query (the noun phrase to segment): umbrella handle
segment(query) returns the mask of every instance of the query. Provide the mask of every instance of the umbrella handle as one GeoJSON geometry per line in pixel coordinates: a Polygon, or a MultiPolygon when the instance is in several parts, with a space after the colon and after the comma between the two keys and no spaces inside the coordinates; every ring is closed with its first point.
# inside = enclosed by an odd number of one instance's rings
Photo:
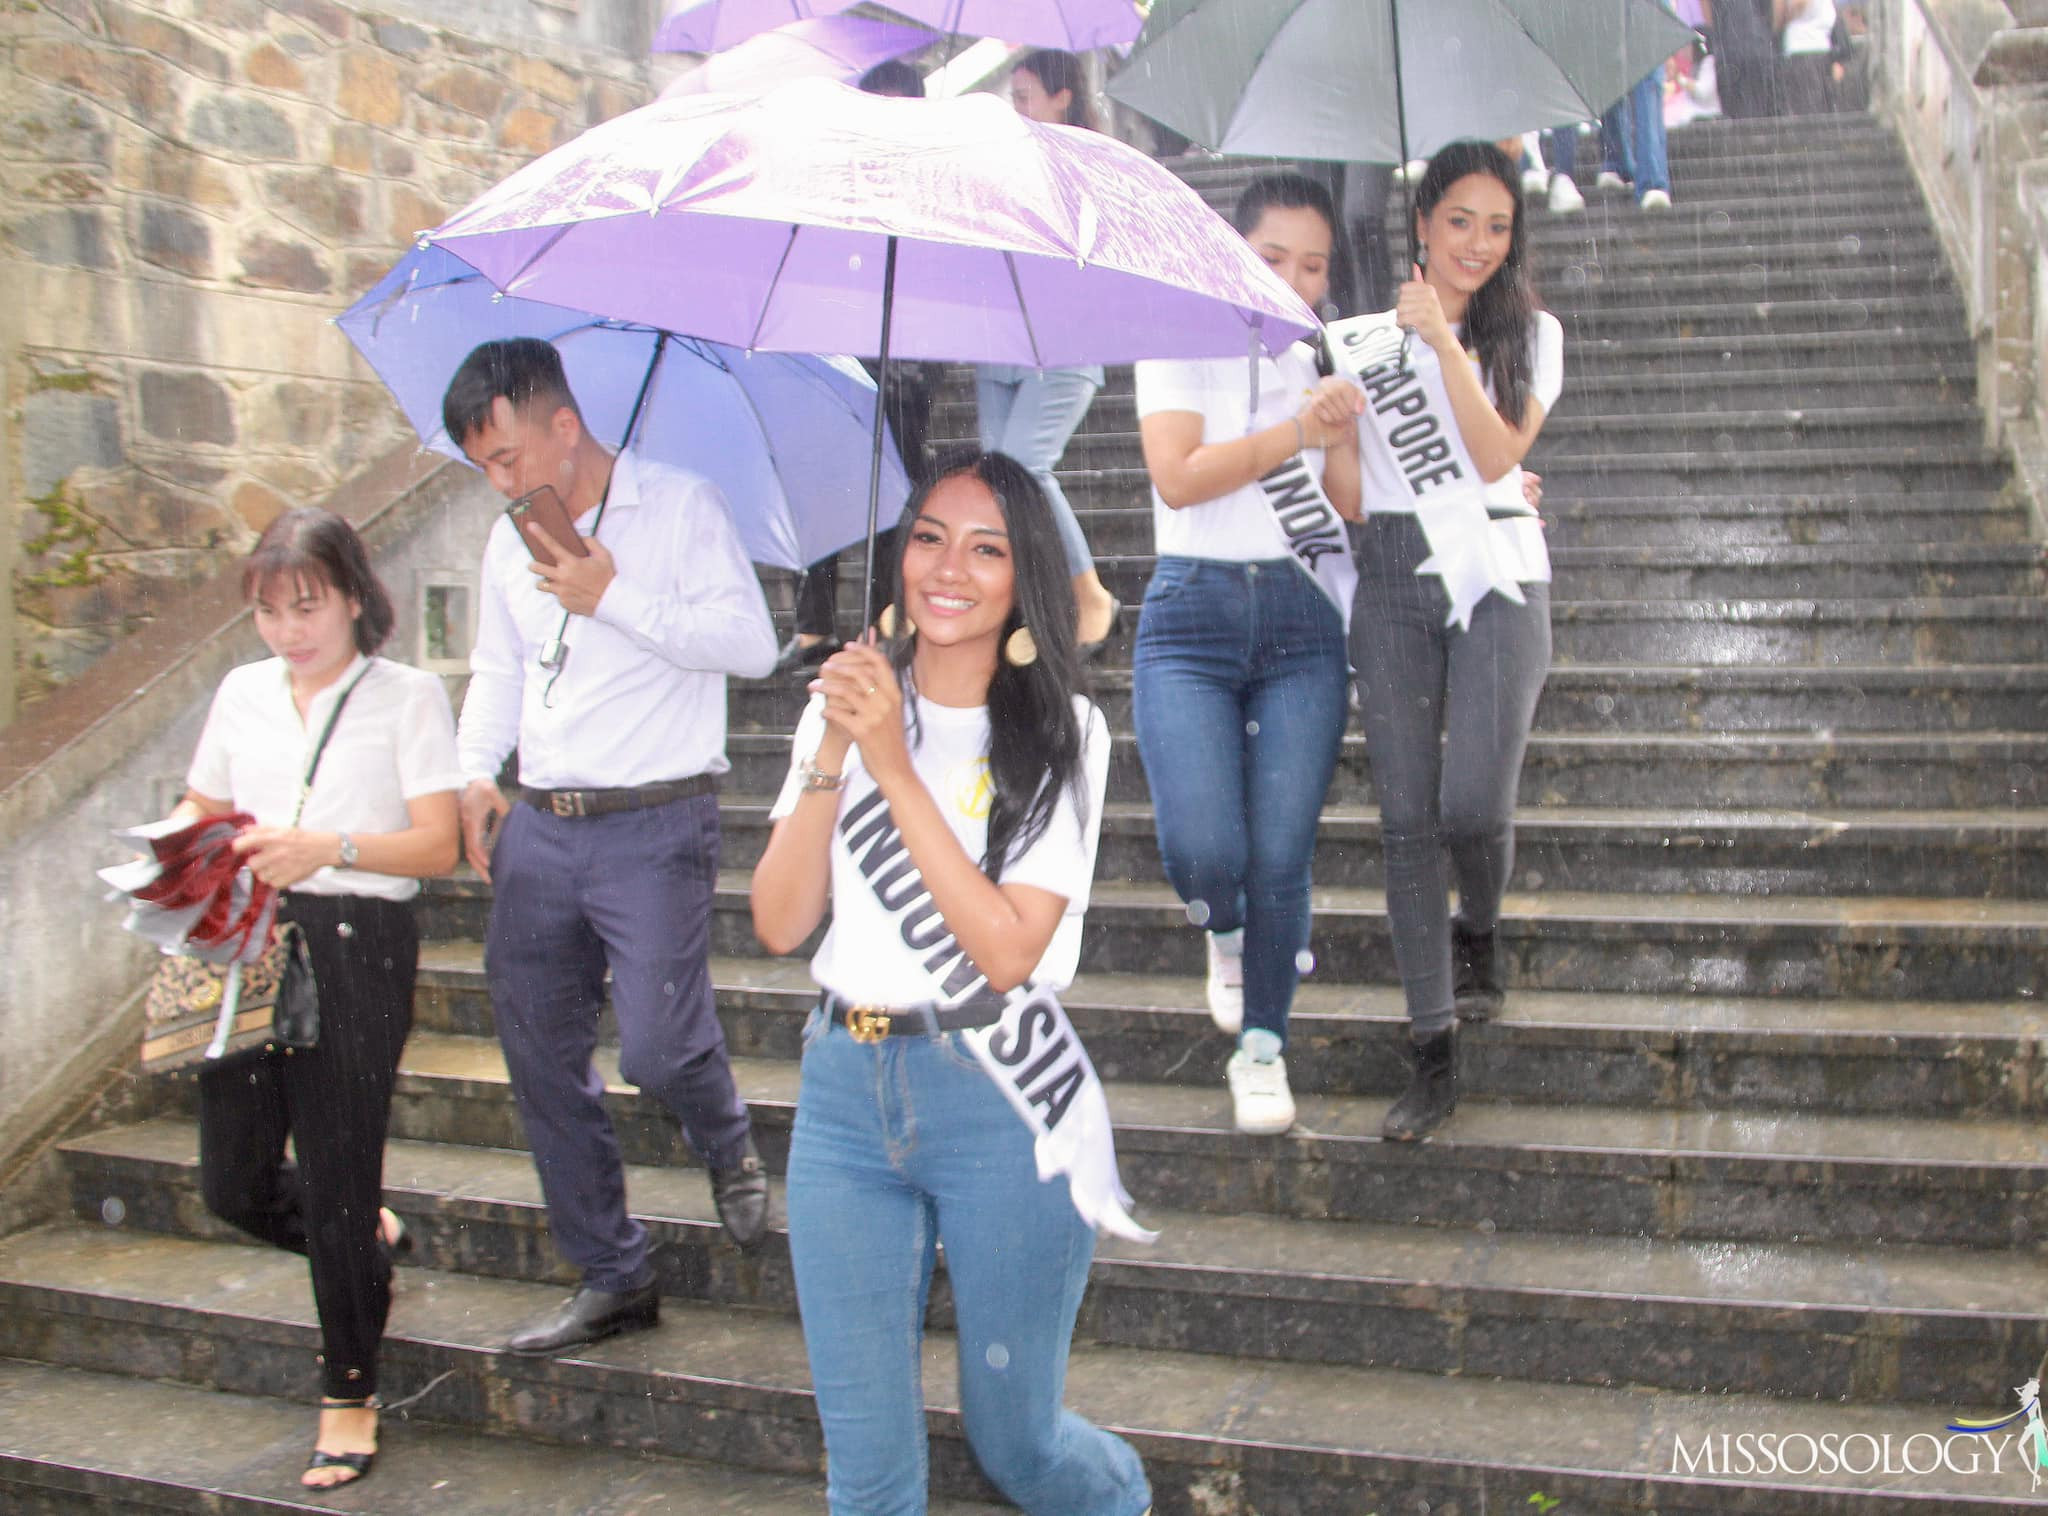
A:
{"type": "Polygon", "coordinates": [[[873,603],[873,583],[885,423],[884,393],[889,377],[898,240],[893,234],[887,238],[883,277],[883,287],[872,439],[862,594],[861,635],[864,639],[878,609],[873,603]]]}
{"type": "Polygon", "coordinates": [[[242,964],[238,961],[230,964],[225,980],[220,1010],[217,1017],[213,1036],[204,1053],[206,1060],[217,1060],[225,1053],[239,1008],[242,974],[242,964]]]}

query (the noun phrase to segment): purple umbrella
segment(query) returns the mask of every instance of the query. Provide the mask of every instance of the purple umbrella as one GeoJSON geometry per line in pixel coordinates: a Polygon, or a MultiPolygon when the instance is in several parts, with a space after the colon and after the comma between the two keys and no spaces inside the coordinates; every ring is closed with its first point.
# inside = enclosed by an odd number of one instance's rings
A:
{"type": "MultiPolygon", "coordinates": [[[[1211,357],[1282,348],[1319,327],[1314,314],[1198,194],[1137,150],[1100,133],[1030,122],[990,94],[937,102],[876,97],[830,81],[804,80],[751,99],[699,95],[659,101],[606,122],[519,170],[421,240],[464,259],[505,293],[707,338],[745,349],[865,353],[932,359],[1067,366],[1155,357],[1211,357]]],[[[871,463],[869,530],[874,531],[882,448],[878,416],[871,463]]]]}
{"type": "Polygon", "coordinates": [[[730,48],[754,35],[798,20],[835,15],[850,8],[858,0],[671,0],[655,33],[652,51],[714,53],[730,48]]]}
{"type": "Polygon", "coordinates": [[[1127,45],[1138,38],[1144,19],[1132,0],[884,0],[887,8],[942,32],[996,38],[1010,43],[1080,52],[1102,47],[1127,45]]]}
{"type": "Polygon", "coordinates": [[[914,52],[938,40],[932,31],[850,16],[827,16],[792,23],[754,36],[683,74],[663,91],[663,97],[711,92],[754,93],[797,79],[815,77],[854,81],[876,64],[914,52]]]}

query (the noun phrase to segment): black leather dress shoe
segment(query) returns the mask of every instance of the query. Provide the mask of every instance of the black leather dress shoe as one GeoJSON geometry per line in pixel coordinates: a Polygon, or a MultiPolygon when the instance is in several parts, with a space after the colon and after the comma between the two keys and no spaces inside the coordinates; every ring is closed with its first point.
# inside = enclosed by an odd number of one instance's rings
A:
{"type": "Polygon", "coordinates": [[[505,1352],[525,1356],[545,1356],[570,1346],[598,1341],[616,1334],[653,1327],[658,1323],[659,1297],[657,1285],[652,1281],[639,1289],[622,1292],[606,1292],[582,1286],[558,1308],[512,1335],[505,1344],[505,1352]]]}
{"type": "Polygon", "coordinates": [[[753,1139],[749,1134],[740,1160],[731,1167],[711,1170],[711,1185],[714,1201],[723,1229],[741,1250],[751,1250],[759,1245],[768,1230],[768,1182],[753,1139]]]}

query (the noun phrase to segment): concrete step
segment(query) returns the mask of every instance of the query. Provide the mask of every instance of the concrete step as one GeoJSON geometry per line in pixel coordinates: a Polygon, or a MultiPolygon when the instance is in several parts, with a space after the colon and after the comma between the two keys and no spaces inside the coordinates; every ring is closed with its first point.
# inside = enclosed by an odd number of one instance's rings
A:
{"type": "MultiPolygon", "coordinates": [[[[264,1384],[238,1394],[170,1380],[135,1377],[125,1365],[103,1372],[0,1359],[0,1505],[17,1516],[126,1512],[190,1513],[194,1516],[272,1516],[280,1512],[401,1511],[407,1516],[614,1516],[669,1511],[746,1516],[806,1516],[822,1508],[823,1482],[593,1445],[573,1447],[452,1427],[410,1415],[385,1417],[374,1486],[344,1495],[307,1492],[297,1482],[311,1443],[315,1413],[264,1384]]],[[[1002,1506],[947,1500],[932,1507],[956,1516],[990,1516],[1002,1506]]]]}
{"type": "MultiPolygon", "coordinates": [[[[1701,416],[1796,410],[1818,415],[1886,407],[1917,414],[1942,414],[1952,407],[1980,417],[1972,402],[1974,374],[1944,374],[1937,365],[1928,365],[1913,377],[1880,377],[1852,367],[1627,376],[1586,376],[1567,366],[1564,391],[1556,406],[1557,418],[1591,416],[1636,419],[1641,416],[1669,416],[1675,421],[1697,421],[1701,416]]],[[[932,410],[933,436],[939,445],[965,445],[977,442],[977,409],[971,385],[947,390],[932,410]]],[[[1138,425],[1131,385],[1104,385],[1076,431],[1079,436],[1135,432],[1138,425]]]]}
{"type": "MultiPolygon", "coordinates": [[[[1519,794],[1520,807],[1557,806],[1732,810],[1759,807],[1806,810],[2010,810],[2048,805],[2048,735],[2032,732],[1537,732],[1529,743],[1519,794]]],[[[787,733],[733,733],[727,746],[733,764],[728,793],[775,794],[789,768],[787,733]]],[[[1370,770],[1361,735],[1354,730],[1345,737],[1326,806],[1364,806],[1372,802],[1370,770]]],[[[1114,739],[1109,790],[1112,803],[1139,803],[1149,798],[1134,738],[1122,731],[1114,739]]]]}
{"type": "MultiPolygon", "coordinates": [[[[1873,444],[1854,448],[1797,448],[1748,454],[1707,450],[1607,454],[1576,451],[1540,436],[1526,463],[1544,476],[1546,501],[1683,496],[1708,499],[1784,495],[1834,498],[1918,494],[1942,502],[1960,491],[1966,496],[1998,492],[2009,483],[2009,466],[2002,452],[1977,445],[1926,446],[1873,444]]],[[[1149,506],[1150,479],[1134,459],[1126,466],[1060,469],[1061,485],[1078,509],[1149,506]]]]}
{"type": "MultiPolygon", "coordinates": [[[[1148,1212],[1160,1239],[1151,1246],[1104,1240],[1076,1334],[1095,1345],[1236,1356],[1249,1362],[1318,1363],[1548,1382],[1957,1405],[1997,1403],[2009,1365],[2048,1349],[2048,1327],[2036,1310],[2038,1259],[2026,1253],[1892,1246],[1870,1257],[1840,1246],[1795,1244],[1740,1249],[1748,1268],[1727,1268],[1727,1244],[1637,1239],[1617,1250],[1611,1239],[1374,1223],[1148,1212]]],[[[557,1283],[527,1154],[399,1141],[386,1154],[386,1197],[414,1234],[420,1267],[557,1283]]],[[[797,1304],[782,1230],[744,1267],[722,1241],[702,1176],[640,1166],[626,1176],[631,1207],[664,1250],[664,1285],[673,1300],[793,1313],[797,1304]]],[[[242,1241],[202,1215],[194,1126],[163,1120],[102,1133],[65,1151],[80,1223],[100,1222],[112,1203],[125,1209],[124,1225],[197,1240],[242,1241]]],[[[954,1326],[943,1272],[928,1317],[936,1330],[954,1326]]]]}
{"type": "MultiPolygon", "coordinates": [[[[1800,734],[1934,732],[2040,732],[2048,729],[2048,664],[1940,668],[1825,666],[1683,668],[1577,665],[1552,669],[1537,710],[1536,730],[1544,734],[1598,733],[1608,735],[1800,734]]],[[[804,700],[802,677],[735,682],[729,697],[729,722],[734,733],[789,732],[804,700]]],[[[1127,665],[1096,667],[1090,690],[1116,730],[1130,728],[1131,675],[1127,665]]],[[[841,618],[850,625],[857,610],[841,618]]]]}
{"type": "MultiPolygon", "coordinates": [[[[1839,900],[1796,896],[1644,896],[1546,890],[1506,896],[1499,933],[1507,983],[1518,988],[1664,995],[1694,993],[1834,999],[2005,1001],[2048,994],[2048,960],[2041,949],[2048,908],[2033,902],[1874,897],[1839,900]]],[[[1171,889],[1155,883],[1097,880],[1080,963],[1083,971],[1194,976],[1204,972],[1203,943],[1171,889]]],[[[1309,959],[1320,981],[1346,985],[1397,983],[1381,895],[1366,889],[1317,888],[1310,927],[1309,959]]],[[[428,935],[481,939],[487,931],[489,891],[473,879],[434,880],[423,895],[422,926],[428,935]]],[[[715,892],[711,952],[756,957],[744,871],[726,871],[715,892]]]]}
{"type": "MultiPolygon", "coordinates": [[[[2048,1110],[2042,1012],[2032,1003],[1825,1001],[1523,989],[1516,986],[1501,1017],[1462,1039],[1460,1087],[1468,1094],[1515,1102],[1572,1105],[1590,1099],[1609,1105],[1668,1110],[1783,1111],[1845,1115],[2038,1117],[2048,1110]]],[[[1200,979],[1167,975],[1087,973],[1062,996],[1105,1079],[1217,1088],[1230,1047],[1212,1028],[1200,979]]],[[[1296,1049],[1291,1084],[1301,1093],[1392,1096],[1404,1086],[1405,1005],[1397,986],[1338,984],[1311,975],[1298,990],[1290,1028],[1296,1049]]],[[[794,1061],[817,990],[803,958],[725,957],[710,967],[728,1045],[736,1056],[794,1061]]],[[[487,1039],[496,1035],[479,942],[442,939],[424,953],[417,1031],[487,1039]]]]}
{"type": "MultiPolygon", "coordinates": [[[[1720,1433],[1797,1424],[1802,1432],[1884,1455],[1939,1422],[1928,1405],[1787,1405],[1770,1398],[1453,1377],[1325,1364],[1244,1363],[1203,1354],[1083,1345],[1072,1354],[1066,1399],[1078,1411],[1133,1438],[1165,1512],[1287,1510],[1306,1516],[1353,1516],[1365,1509],[1498,1509],[1538,1495],[1576,1513],[1748,1511],[1914,1513],[2000,1511],[2021,1491],[2026,1476],[2006,1460],[2000,1474],[1936,1471],[1906,1482],[1895,1475],[1736,1473],[1701,1480],[1704,1457],[1720,1457],[1720,1433]]],[[[812,1476],[821,1456],[798,1328],[781,1314],[671,1304],[660,1326],[558,1361],[512,1361],[491,1351],[508,1326],[558,1298],[550,1286],[424,1272],[400,1297],[385,1351],[393,1390],[419,1388],[448,1371],[463,1389],[430,1392],[417,1413],[456,1426],[583,1448],[642,1449],[788,1475],[812,1476]]],[[[1,1325],[15,1354],[112,1375],[149,1362],[180,1383],[300,1374],[316,1343],[302,1263],[295,1258],[172,1238],[55,1228],[0,1243],[1,1325]]],[[[936,1494],[985,1498],[960,1437],[950,1336],[935,1333],[925,1372],[936,1494]]]]}
{"type": "MultiPolygon", "coordinates": [[[[1960,899],[2048,900],[2048,811],[1983,810],[1954,812],[1846,811],[1729,812],[1536,807],[1516,817],[1513,884],[1522,890],[1594,890],[1634,894],[1874,896],[1914,895],[1960,899]]],[[[1330,804],[1318,824],[1313,876],[1318,886],[1384,888],[1383,832],[1377,808],[1330,804]]],[[[1163,880],[1153,809],[1149,803],[1124,802],[1105,809],[1096,876],[1132,880],[1163,880]]],[[[768,840],[771,794],[726,796],[720,861],[729,868],[753,868],[768,840]]]]}
{"type": "MultiPolygon", "coordinates": [[[[1736,466],[1749,459],[1797,450],[1868,453],[1875,448],[1952,452],[1974,449],[1982,439],[1982,417],[1974,406],[1954,404],[1912,408],[1894,406],[1814,410],[1755,410],[1702,415],[1672,414],[1635,416],[1593,412],[1564,404],[1547,420],[1530,459],[1541,470],[1546,460],[1568,456],[1630,467],[1647,456],[1686,454],[1717,456],[1736,466]]],[[[1090,429],[1071,437],[1060,460],[1061,472],[1116,468],[1143,459],[1139,432],[1090,429]]]]}

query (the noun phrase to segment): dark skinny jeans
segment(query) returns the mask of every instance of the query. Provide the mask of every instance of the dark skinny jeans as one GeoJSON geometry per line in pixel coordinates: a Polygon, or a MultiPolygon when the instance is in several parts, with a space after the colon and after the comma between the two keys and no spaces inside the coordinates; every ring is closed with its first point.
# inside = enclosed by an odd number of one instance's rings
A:
{"type": "Polygon", "coordinates": [[[1530,727],[1552,655],[1548,584],[1524,584],[1524,606],[1492,592],[1475,608],[1468,631],[1446,625],[1450,602],[1439,577],[1414,572],[1431,551],[1415,516],[1373,515],[1356,530],[1360,570],[1350,635],[1369,763],[1382,823],[1388,917],[1413,1035],[1424,1039],[1448,1028],[1454,1020],[1447,885],[1455,879],[1461,920],[1479,932],[1494,929],[1513,865],[1513,813],[1530,727]]]}

